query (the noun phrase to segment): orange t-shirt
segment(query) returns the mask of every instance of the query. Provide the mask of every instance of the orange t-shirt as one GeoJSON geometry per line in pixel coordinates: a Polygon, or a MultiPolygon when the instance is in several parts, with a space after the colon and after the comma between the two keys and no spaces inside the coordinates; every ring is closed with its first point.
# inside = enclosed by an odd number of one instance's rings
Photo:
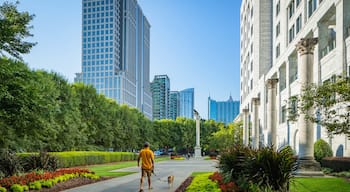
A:
{"type": "Polygon", "coordinates": [[[154,162],[154,155],[152,149],[151,151],[149,147],[142,149],[139,155],[139,157],[140,157],[142,161],[142,165],[141,168],[144,169],[151,169],[153,165],[152,162],[154,162]]]}

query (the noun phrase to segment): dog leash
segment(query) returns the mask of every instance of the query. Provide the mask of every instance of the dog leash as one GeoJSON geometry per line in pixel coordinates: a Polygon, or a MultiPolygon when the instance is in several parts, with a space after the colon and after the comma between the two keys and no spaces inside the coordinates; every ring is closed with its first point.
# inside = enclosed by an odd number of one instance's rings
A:
{"type": "Polygon", "coordinates": [[[155,176],[157,176],[154,171],[154,167],[153,166],[151,173],[155,176]]]}

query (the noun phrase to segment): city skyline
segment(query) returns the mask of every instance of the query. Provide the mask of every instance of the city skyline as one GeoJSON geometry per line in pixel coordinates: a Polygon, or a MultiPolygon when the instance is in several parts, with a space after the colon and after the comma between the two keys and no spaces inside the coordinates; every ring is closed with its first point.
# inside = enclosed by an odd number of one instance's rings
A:
{"type": "Polygon", "coordinates": [[[211,119],[216,121],[217,122],[222,122],[226,124],[226,125],[233,122],[235,118],[239,115],[240,111],[240,102],[232,99],[231,95],[228,100],[220,101],[218,101],[210,97],[208,97],[208,119],[211,119]]]}
{"type": "Polygon", "coordinates": [[[150,77],[150,25],[147,19],[144,15],[136,0],[83,0],[83,11],[82,16],[83,20],[82,29],[82,66],[81,73],[77,73],[77,81],[92,85],[96,88],[97,92],[105,95],[106,97],[111,98],[121,104],[126,104],[131,107],[135,107],[148,118],[152,120],[152,99],[149,75],[150,77]]]}
{"type": "MultiPolygon", "coordinates": [[[[180,90],[187,87],[192,87],[196,89],[195,98],[195,108],[203,117],[207,117],[207,97],[211,95],[219,100],[225,99],[228,94],[232,95],[235,100],[239,100],[239,13],[240,1],[223,0],[219,3],[211,0],[203,0],[198,7],[198,1],[186,1],[182,0],[172,1],[166,1],[154,0],[150,1],[138,0],[144,14],[151,24],[151,42],[150,80],[157,74],[167,74],[172,81],[172,90],[180,90]]],[[[24,56],[24,61],[32,68],[58,72],[72,82],[76,73],[81,71],[81,1],[58,0],[49,2],[41,0],[34,4],[26,1],[20,2],[19,9],[36,15],[32,23],[34,27],[31,31],[34,37],[29,39],[38,43],[29,54],[24,56]],[[61,14],[63,9],[66,14],[61,14]]]]}

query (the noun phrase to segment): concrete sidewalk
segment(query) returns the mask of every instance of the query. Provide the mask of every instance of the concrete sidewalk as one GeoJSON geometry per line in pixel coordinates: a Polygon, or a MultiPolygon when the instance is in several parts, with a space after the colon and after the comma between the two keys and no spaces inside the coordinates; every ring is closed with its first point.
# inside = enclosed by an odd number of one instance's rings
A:
{"type": "MultiPolygon", "coordinates": [[[[217,170],[216,166],[218,161],[208,160],[201,160],[191,159],[189,160],[176,160],[162,161],[155,164],[155,176],[152,176],[152,190],[148,190],[147,178],[145,179],[144,186],[144,191],[163,192],[172,192],[176,190],[186,178],[190,176],[192,172],[213,172],[217,170]],[[174,175],[174,183],[173,187],[169,188],[167,181],[167,177],[170,175],[174,175]]],[[[140,168],[136,166],[127,168],[114,170],[120,172],[137,172],[137,173],[125,176],[107,180],[67,190],[64,192],[136,192],[139,190],[140,174],[140,168]]]]}

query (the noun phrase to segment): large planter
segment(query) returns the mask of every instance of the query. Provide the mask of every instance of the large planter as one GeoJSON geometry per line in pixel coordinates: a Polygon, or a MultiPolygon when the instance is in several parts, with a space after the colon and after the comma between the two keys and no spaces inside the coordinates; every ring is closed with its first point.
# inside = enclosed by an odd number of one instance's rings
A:
{"type": "Polygon", "coordinates": [[[211,159],[217,159],[217,155],[213,155],[209,156],[210,158],[211,159]]]}
{"type": "Polygon", "coordinates": [[[218,152],[214,151],[210,151],[212,152],[209,152],[209,155],[210,159],[217,159],[218,152]]]}

